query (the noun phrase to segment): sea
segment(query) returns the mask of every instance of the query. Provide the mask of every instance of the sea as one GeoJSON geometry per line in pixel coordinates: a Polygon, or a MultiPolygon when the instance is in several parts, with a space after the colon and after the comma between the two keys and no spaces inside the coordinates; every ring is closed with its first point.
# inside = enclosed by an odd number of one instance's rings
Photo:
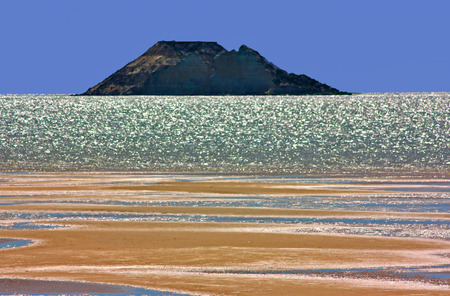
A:
{"type": "MultiPolygon", "coordinates": [[[[376,236],[399,238],[450,241],[450,93],[386,93],[327,96],[82,96],[60,95],[0,95],[0,231],[6,235],[0,238],[0,249],[7,253],[12,248],[24,248],[35,243],[31,238],[11,238],[7,231],[25,230],[44,234],[56,228],[64,228],[67,221],[134,221],[144,222],[264,225],[259,231],[294,234],[344,235],[372,238],[376,236]],[[131,190],[134,186],[150,186],[166,181],[173,182],[254,182],[262,185],[292,188],[317,186],[334,190],[355,190],[368,189],[370,193],[302,194],[250,194],[175,192],[131,190]],[[308,215],[291,216],[283,214],[243,214],[236,209],[259,210],[311,210],[308,215]],[[205,214],[201,209],[224,208],[233,214],[205,214]],[[358,215],[335,215],[333,211],[356,211],[358,215]],[[130,190],[112,190],[119,184],[130,190]],[[327,216],[313,214],[321,211],[331,211],[327,216]],[[117,206],[127,211],[105,210],[117,206]],[[174,209],[160,212],[151,207],[174,209]],[[149,211],[135,211],[136,205],[149,211]],[[95,206],[97,211],[85,210],[95,206]],[[64,210],[69,205],[72,211],[64,210]],[[198,211],[185,211],[194,208],[198,211]]],[[[420,284],[423,289],[437,289],[446,293],[450,280],[450,254],[442,249],[416,255],[433,257],[433,261],[418,260],[417,266],[396,261],[389,264],[378,262],[354,267],[324,260],[329,267],[300,267],[296,270],[282,260],[274,269],[247,269],[219,270],[220,276],[251,276],[263,281],[270,276],[307,276],[349,279],[375,279],[384,290],[387,283],[420,284]]],[[[77,282],[43,281],[12,278],[8,271],[1,270],[0,295],[56,295],[45,291],[60,287],[69,295],[74,295],[73,286],[91,288],[92,292],[82,295],[106,295],[96,292],[101,288],[125,292],[107,295],[180,295],[169,292],[121,286],[109,286],[77,282]]],[[[188,274],[201,272],[203,276],[213,276],[210,269],[200,270],[198,266],[180,265],[188,274]]],[[[134,272],[148,271],[148,266],[130,265],[125,267],[134,272]]],[[[57,270],[39,261],[39,270],[57,270]]],[[[248,254],[258,254],[259,249],[248,246],[248,254]]],[[[87,275],[99,272],[95,263],[87,275]]],[[[231,249],[227,242],[222,249],[231,249]]],[[[178,275],[181,269],[173,265],[178,275]]],[[[101,257],[104,250],[96,250],[101,257]]]]}
{"type": "Polygon", "coordinates": [[[33,171],[40,172],[88,171],[161,172],[272,173],[303,174],[386,174],[398,172],[405,174],[433,173],[443,175],[448,174],[450,166],[450,93],[386,93],[330,96],[82,96],[60,95],[0,95],[0,171],[9,172],[33,171]]]}

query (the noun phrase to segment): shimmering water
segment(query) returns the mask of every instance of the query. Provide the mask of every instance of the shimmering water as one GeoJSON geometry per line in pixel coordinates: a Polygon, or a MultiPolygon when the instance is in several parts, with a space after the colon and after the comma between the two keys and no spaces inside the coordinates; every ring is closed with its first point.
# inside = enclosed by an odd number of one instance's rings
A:
{"type": "MultiPolygon", "coordinates": [[[[349,276],[367,278],[369,274],[373,278],[396,279],[401,278],[409,280],[419,280],[423,282],[432,282],[437,284],[448,285],[449,272],[439,270],[450,268],[450,265],[439,265],[437,266],[405,267],[392,267],[388,268],[384,267],[380,268],[362,268],[340,269],[319,269],[287,270],[277,270],[245,271],[241,270],[227,271],[228,272],[238,274],[300,274],[319,275],[324,274],[335,277],[347,277],[349,276]],[[438,270],[435,272],[432,270],[438,270]]],[[[224,271],[217,270],[207,271],[213,273],[224,273],[224,271]]]]}
{"type": "Polygon", "coordinates": [[[0,249],[14,248],[21,247],[28,245],[32,243],[32,240],[26,239],[4,239],[0,238],[0,249]]]}
{"type": "Polygon", "coordinates": [[[44,295],[53,296],[57,295],[84,296],[166,296],[190,296],[187,294],[181,294],[147,289],[137,288],[129,286],[114,285],[90,283],[86,282],[55,281],[24,279],[6,279],[0,278],[0,286],[2,295],[44,295]]]}
{"type": "MultiPolygon", "coordinates": [[[[42,224],[42,222],[57,221],[64,223],[64,221],[80,221],[84,220],[105,221],[136,221],[159,222],[192,222],[199,223],[203,222],[226,223],[274,224],[300,226],[292,231],[298,233],[332,233],[400,237],[416,237],[427,238],[450,239],[450,221],[445,218],[372,218],[338,217],[301,217],[221,215],[181,214],[148,213],[92,212],[67,211],[61,212],[21,212],[9,211],[0,213],[0,221],[10,221],[5,227],[0,225],[0,229],[16,230],[47,229],[59,228],[64,226],[42,224]],[[10,222],[16,220],[32,222],[10,222]]],[[[88,204],[97,204],[92,202],[88,204]]]]}
{"type": "Polygon", "coordinates": [[[202,96],[82,97],[60,95],[44,96],[27,95],[13,96],[0,96],[0,171],[81,171],[86,170],[161,171],[276,172],[303,173],[367,172],[387,172],[391,170],[448,172],[450,165],[449,152],[450,116],[450,93],[408,93],[404,94],[372,94],[349,96],[233,96],[210,97],[202,96]]]}

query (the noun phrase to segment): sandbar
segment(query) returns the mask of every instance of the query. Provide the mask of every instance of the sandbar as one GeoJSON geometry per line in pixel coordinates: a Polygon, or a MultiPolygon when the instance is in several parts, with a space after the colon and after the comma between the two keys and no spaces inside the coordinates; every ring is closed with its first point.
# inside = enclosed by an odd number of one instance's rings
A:
{"type": "Polygon", "coordinates": [[[380,190],[362,186],[327,184],[314,185],[301,183],[281,183],[223,182],[211,181],[173,182],[152,176],[94,175],[48,174],[29,177],[8,175],[0,186],[4,203],[0,207],[0,213],[10,218],[0,223],[9,223],[25,220],[31,223],[45,223],[66,226],[49,229],[0,229],[2,239],[31,239],[34,243],[24,247],[0,250],[0,294],[2,283],[13,280],[28,285],[33,293],[33,279],[68,282],[73,283],[77,281],[102,284],[126,285],[196,295],[449,295],[450,289],[445,282],[413,280],[392,276],[380,278],[367,273],[364,277],[344,273],[338,277],[332,274],[299,274],[287,271],[304,270],[407,267],[422,266],[443,266],[450,263],[450,241],[442,239],[336,234],[325,231],[329,225],[313,224],[321,233],[295,233],[302,224],[171,221],[101,220],[102,213],[159,213],[208,215],[224,215],[270,217],[380,217],[448,220],[449,213],[324,210],[316,209],[156,206],[96,204],[97,201],[144,201],[201,199],[207,195],[208,200],[220,200],[223,196],[268,195],[276,199],[277,195],[310,196],[320,199],[322,195],[341,195],[348,196],[366,194],[376,195],[380,190]],[[67,219],[47,218],[41,213],[100,213],[94,218],[79,218],[67,219]],[[22,218],[21,213],[29,213],[41,218],[22,218]],[[180,192],[182,195],[167,195],[166,192],[180,192]],[[147,196],[141,192],[154,192],[147,196]]]}

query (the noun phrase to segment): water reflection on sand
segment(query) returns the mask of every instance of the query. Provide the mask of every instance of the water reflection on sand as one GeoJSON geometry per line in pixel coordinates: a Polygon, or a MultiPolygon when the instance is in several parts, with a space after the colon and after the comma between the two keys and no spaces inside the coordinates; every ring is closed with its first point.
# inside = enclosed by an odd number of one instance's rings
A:
{"type": "Polygon", "coordinates": [[[178,294],[161,291],[157,291],[126,286],[101,284],[83,282],[63,281],[33,280],[27,279],[0,279],[1,295],[85,295],[93,295],[98,296],[102,295],[117,296],[136,296],[140,295],[159,296],[188,296],[185,294],[178,294]]]}
{"type": "MultiPolygon", "coordinates": [[[[306,277],[305,283],[323,281],[324,285],[315,292],[333,291],[337,295],[345,288],[332,279],[340,278],[365,295],[369,289],[375,296],[385,288],[386,281],[395,281],[392,290],[428,292],[448,291],[450,267],[450,180],[427,178],[380,178],[228,175],[206,174],[117,174],[113,173],[83,174],[4,174],[0,175],[0,237],[27,242],[9,255],[7,249],[1,251],[0,256],[8,256],[0,267],[0,278],[42,278],[114,283],[187,293],[228,293],[227,285],[246,286],[255,279],[266,279],[274,286],[281,285],[288,291],[303,285],[291,277],[306,277]],[[36,245],[30,244],[33,240],[41,242],[36,245]],[[129,241],[129,245],[118,240],[129,241]]],[[[270,288],[257,286],[258,295],[272,295],[270,288]]],[[[0,294],[8,292],[0,284],[0,294]]],[[[69,289],[63,292],[69,294],[74,291],[69,289]]],[[[87,295],[98,295],[91,291],[87,295]]]]}

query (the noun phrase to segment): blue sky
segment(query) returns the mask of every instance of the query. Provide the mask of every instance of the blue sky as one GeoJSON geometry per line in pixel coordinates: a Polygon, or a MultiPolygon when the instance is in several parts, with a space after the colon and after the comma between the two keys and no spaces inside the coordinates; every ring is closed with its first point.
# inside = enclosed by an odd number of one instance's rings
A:
{"type": "Polygon", "coordinates": [[[0,93],[82,93],[140,55],[159,40],[196,41],[216,41],[228,50],[237,49],[242,43],[258,51],[270,61],[289,72],[306,75],[344,91],[367,92],[450,91],[450,0],[417,0],[307,0],[229,0],[225,1],[199,0],[0,0],[0,93]]]}

